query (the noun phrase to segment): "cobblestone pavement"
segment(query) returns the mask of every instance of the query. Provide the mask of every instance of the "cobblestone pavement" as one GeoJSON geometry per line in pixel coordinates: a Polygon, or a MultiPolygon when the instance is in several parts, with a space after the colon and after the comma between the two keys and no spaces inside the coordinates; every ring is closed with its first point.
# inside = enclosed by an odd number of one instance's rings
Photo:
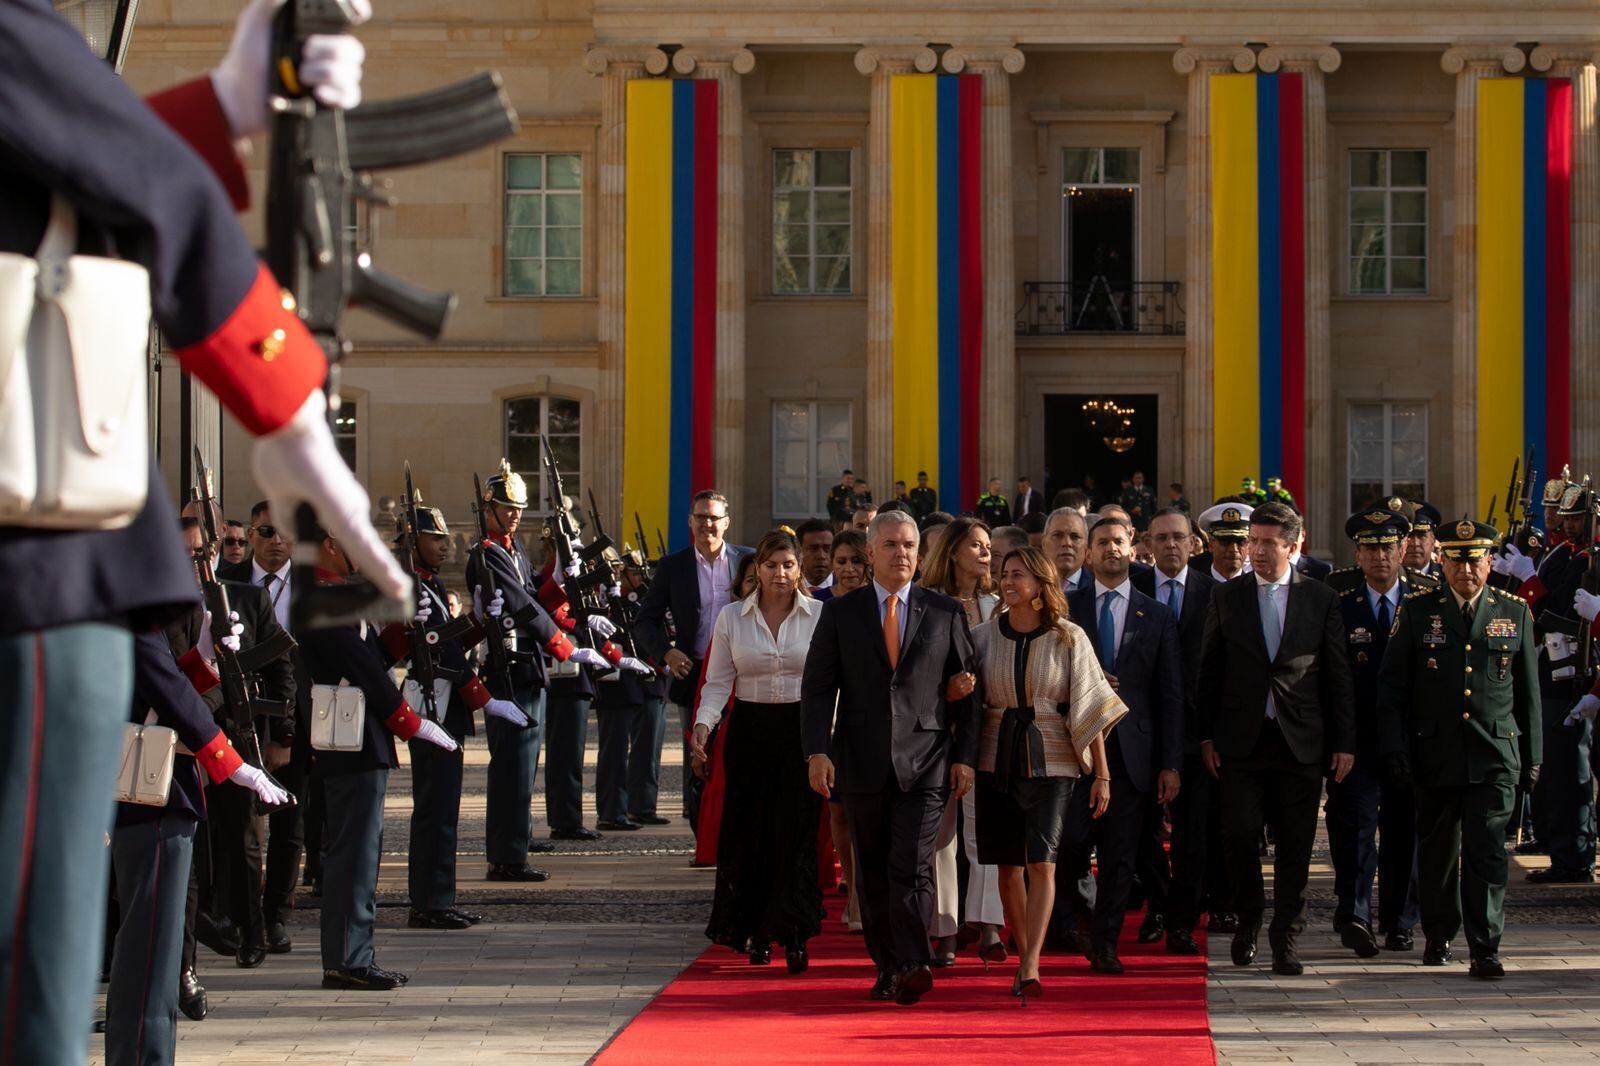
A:
{"type": "MultiPolygon", "coordinates": [[[[706,945],[702,932],[715,874],[688,866],[693,844],[681,812],[680,774],[665,766],[659,811],[675,822],[586,844],[559,843],[557,853],[532,857],[552,878],[536,886],[485,883],[481,849],[486,751],[480,738],[469,741],[462,823],[460,903],[486,915],[485,923],[465,932],[437,932],[406,929],[405,868],[411,783],[405,766],[393,775],[387,803],[377,942],[380,964],[411,973],[411,985],[392,993],[334,993],[320,990],[315,898],[303,899],[291,925],[295,949],[247,972],[201,947],[200,972],[213,1006],[210,1018],[198,1024],[179,1017],[179,1065],[293,1063],[297,1066],[586,1062],[706,945]]],[[[1463,962],[1437,970],[1420,966],[1420,951],[1363,961],[1339,946],[1332,933],[1331,873],[1322,840],[1312,877],[1310,927],[1301,945],[1308,972],[1299,979],[1274,978],[1267,967],[1233,968],[1224,936],[1211,943],[1210,1008],[1220,1062],[1237,1063],[1595,1063],[1600,1051],[1600,886],[1528,886],[1522,874],[1545,864],[1544,858],[1515,857],[1504,950],[1509,977],[1493,984],[1470,979],[1463,962]]],[[[535,799],[536,836],[546,835],[541,800],[535,799]]],[[[100,1066],[101,1038],[93,1037],[87,1062],[100,1066]]],[[[593,825],[592,790],[586,817],[593,825]]]]}

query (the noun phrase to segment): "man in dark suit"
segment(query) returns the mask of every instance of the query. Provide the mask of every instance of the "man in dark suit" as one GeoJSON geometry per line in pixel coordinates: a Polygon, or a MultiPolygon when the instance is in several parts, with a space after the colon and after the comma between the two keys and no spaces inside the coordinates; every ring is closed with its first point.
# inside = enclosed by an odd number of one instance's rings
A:
{"type": "Polygon", "coordinates": [[[848,813],[857,859],[859,898],[868,950],[879,971],[870,998],[911,1004],[932,988],[929,930],[934,910],[933,854],[945,803],[963,796],[973,786],[980,722],[974,697],[946,701],[947,684],[969,667],[975,654],[964,614],[954,599],[912,585],[920,536],[912,518],[892,510],[873,520],[868,545],[875,578],[869,586],[826,603],[812,641],[802,681],[803,739],[813,789],[827,797],[836,785],[848,813]]]}
{"type": "MultiPolygon", "coordinates": [[[[1169,803],[1172,828],[1170,847],[1171,881],[1161,919],[1168,951],[1180,954],[1198,954],[1199,948],[1192,935],[1205,905],[1218,917],[1230,906],[1221,844],[1219,798],[1212,779],[1201,762],[1195,700],[1205,623],[1215,582],[1209,575],[1188,565],[1192,526],[1188,513],[1172,507],[1157,513],[1150,526],[1156,568],[1132,579],[1134,588],[1176,613],[1184,690],[1182,789],[1169,803]]],[[[1155,805],[1154,825],[1147,824],[1141,849],[1159,849],[1159,804],[1155,805]]]]}
{"type": "MultiPolygon", "coordinates": [[[[681,726],[691,725],[701,666],[707,652],[716,615],[733,597],[732,581],[740,559],[753,549],[726,542],[729,519],[727,498],[713,490],[699,492],[691,502],[689,518],[691,545],[662,556],[634,623],[633,635],[639,646],[653,661],[665,665],[672,677],[668,693],[669,710],[675,704],[681,726]]],[[[692,828],[697,826],[700,781],[691,771],[687,738],[683,741],[684,810],[692,828]]]]}
{"type": "Polygon", "coordinates": [[[1017,482],[1017,494],[1012,505],[1012,521],[1017,521],[1029,514],[1045,512],[1045,501],[1042,493],[1032,487],[1028,475],[1021,475],[1017,482]]]}
{"type": "Polygon", "coordinates": [[[1066,855],[1057,867],[1058,900],[1072,900],[1071,884],[1088,871],[1090,840],[1096,844],[1099,866],[1088,955],[1093,970],[1111,975],[1124,972],[1117,948],[1140,845],[1141,833],[1151,801],[1165,803],[1179,794],[1184,700],[1178,632],[1173,611],[1134,588],[1129,578],[1134,533],[1132,523],[1119,516],[1101,519],[1089,533],[1094,582],[1067,597],[1072,618],[1090,637],[1105,672],[1130,712],[1105,742],[1112,786],[1110,806],[1097,822],[1091,815],[1087,790],[1076,790],[1068,812],[1064,843],[1066,855]]]}
{"type": "Polygon", "coordinates": [[[1355,752],[1354,696],[1337,593],[1322,583],[1309,580],[1289,566],[1290,553],[1302,533],[1300,515],[1282,504],[1270,503],[1255,509],[1250,518],[1249,551],[1253,571],[1213,590],[1204,638],[1197,700],[1204,762],[1221,783],[1224,843],[1240,923],[1231,948],[1235,965],[1252,964],[1265,905],[1259,848],[1263,824],[1269,820],[1275,832],[1274,914],[1269,933],[1275,973],[1292,976],[1303,972],[1294,943],[1305,922],[1305,894],[1325,765],[1338,783],[1350,772],[1355,752]]]}

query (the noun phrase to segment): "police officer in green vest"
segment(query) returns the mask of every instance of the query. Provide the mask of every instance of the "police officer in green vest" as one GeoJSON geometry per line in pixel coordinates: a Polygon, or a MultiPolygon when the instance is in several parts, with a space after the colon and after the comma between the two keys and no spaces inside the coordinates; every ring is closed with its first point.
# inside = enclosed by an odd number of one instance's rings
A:
{"type": "Polygon", "coordinates": [[[1426,965],[1443,965],[1451,960],[1450,939],[1464,927],[1471,954],[1471,975],[1485,979],[1505,976],[1498,954],[1504,923],[1504,897],[1508,873],[1504,834],[1516,788],[1531,789],[1541,760],[1540,699],[1532,618],[1524,601],[1487,586],[1491,551],[1499,535],[1494,527],[1465,518],[1437,529],[1446,585],[1406,600],[1398,614],[1381,670],[1378,694],[1385,771],[1394,779],[1414,782],[1419,843],[1418,880],[1426,965]]]}

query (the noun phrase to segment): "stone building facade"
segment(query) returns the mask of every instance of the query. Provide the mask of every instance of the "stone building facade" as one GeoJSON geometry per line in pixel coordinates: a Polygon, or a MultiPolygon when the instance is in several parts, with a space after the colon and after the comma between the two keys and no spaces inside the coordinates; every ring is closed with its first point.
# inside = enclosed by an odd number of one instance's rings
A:
{"type": "MultiPolygon", "coordinates": [[[[1141,467],[1154,483],[1180,481],[1197,504],[1237,487],[1211,484],[1213,394],[1231,386],[1211,375],[1208,76],[1224,71],[1300,71],[1306,86],[1308,479],[1291,487],[1307,507],[1314,549],[1342,555],[1342,517],[1372,491],[1421,490],[1448,515],[1487,506],[1476,498],[1474,343],[1475,81],[1536,73],[1574,79],[1573,330],[1574,460],[1581,471],[1600,458],[1600,234],[1600,132],[1595,123],[1600,11],[1591,0],[1323,0],[1264,0],[1212,6],[1165,0],[930,4],[916,0],[470,0],[378,0],[375,20],[362,29],[370,100],[423,90],[487,69],[499,70],[522,122],[514,139],[449,163],[391,176],[400,207],[350,220],[384,268],[461,297],[445,339],[419,343],[360,313],[351,318],[349,457],[375,497],[398,493],[402,460],[410,458],[423,496],[466,523],[472,470],[490,471],[503,453],[528,470],[530,432],[550,430],[577,483],[620,522],[622,433],[627,404],[623,345],[625,83],[634,78],[717,78],[722,100],[718,227],[716,468],[741,540],[816,509],[843,462],[868,478],[880,500],[890,488],[888,78],[905,71],[981,74],[985,288],[980,467],[1010,485],[1019,472],[1052,489],[1141,467]],[[1128,451],[1090,455],[1110,433],[1086,420],[1084,402],[1109,398],[1132,410],[1128,451]]],[[[144,89],[201,71],[225,48],[233,13],[203,0],[144,0],[125,74],[144,89]]],[[[226,427],[222,450],[227,507],[241,512],[254,496],[243,436],[226,427]]],[[[164,383],[164,463],[178,479],[179,388],[164,383]]],[[[262,146],[252,169],[259,200],[262,146]]]]}

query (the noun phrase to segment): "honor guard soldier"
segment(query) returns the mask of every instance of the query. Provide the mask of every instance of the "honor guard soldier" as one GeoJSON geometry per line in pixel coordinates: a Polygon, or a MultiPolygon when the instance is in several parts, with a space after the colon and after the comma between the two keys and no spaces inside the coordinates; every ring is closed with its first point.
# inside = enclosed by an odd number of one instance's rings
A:
{"type": "MultiPolygon", "coordinates": [[[[456,749],[445,749],[413,737],[409,742],[413,792],[408,861],[409,924],[411,928],[464,929],[482,918],[455,908],[459,810],[463,781],[464,739],[474,733],[474,713],[479,710],[520,730],[528,727],[527,715],[510,699],[496,699],[469,666],[461,640],[444,634],[460,627],[448,612],[449,593],[439,573],[450,552],[448,527],[440,509],[418,505],[412,566],[416,581],[419,610],[437,673],[430,715],[454,740],[456,749]]],[[[407,627],[396,623],[383,630],[382,643],[392,659],[406,661],[412,652],[407,627]]],[[[407,703],[422,713],[429,713],[428,701],[415,680],[408,678],[403,690],[407,703]]],[[[414,660],[408,673],[415,677],[414,660]]]]}
{"type": "MultiPolygon", "coordinates": [[[[635,800],[630,790],[635,772],[647,777],[647,764],[636,768],[629,747],[646,745],[655,738],[654,719],[641,728],[637,720],[647,715],[647,702],[661,690],[659,673],[637,658],[624,658],[618,668],[596,678],[595,708],[599,735],[595,781],[597,829],[604,831],[634,831],[649,823],[629,815],[645,797],[635,800]]],[[[607,548],[604,558],[615,580],[606,592],[619,633],[625,628],[637,599],[627,600],[624,585],[631,585],[630,568],[615,551],[607,548]]],[[[649,799],[652,813],[655,799],[649,799]]]]}
{"type": "Polygon", "coordinates": [[[548,680],[543,653],[560,664],[575,659],[604,667],[604,660],[591,649],[576,649],[540,601],[538,576],[516,534],[528,499],[524,480],[502,459],[499,473],[489,478],[479,505],[486,535],[467,563],[466,579],[486,627],[504,625],[503,619],[510,619],[511,661],[505,676],[490,670],[483,679],[494,697],[514,702],[529,720],[523,728],[494,717],[485,722],[489,754],[485,835],[489,881],[543,882],[549,874],[528,865],[528,853],[553,851],[553,846],[532,840],[531,800],[545,723],[548,680]]]}
{"type": "Polygon", "coordinates": [[[1548,480],[1543,488],[1541,498],[1546,533],[1545,544],[1547,550],[1553,549],[1565,540],[1559,519],[1560,503],[1571,483],[1570,467],[1564,465],[1560,476],[1548,480]]]}
{"type": "MultiPolygon", "coordinates": [[[[0,6],[0,100],[0,251],[34,258],[47,231],[93,253],[88,270],[62,273],[85,307],[98,299],[99,327],[112,300],[126,301],[125,321],[142,339],[149,317],[177,357],[255,437],[255,468],[264,488],[289,505],[305,500],[336,523],[386,594],[399,595],[407,583],[368,523],[365,495],[340,459],[323,415],[324,352],[290,308],[232,213],[248,205],[248,181],[232,145],[265,129],[271,4],[258,0],[241,19],[226,57],[211,73],[142,102],[47,0],[15,0],[0,6]],[[145,276],[117,291],[96,283],[111,259],[143,269],[145,276]],[[131,311],[136,296],[148,296],[148,312],[131,311]]],[[[38,755],[17,764],[0,799],[0,849],[11,872],[0,876],[0,995],[7,1006],[3,1046],[12,1061],[37,1066],[82,1062],[105,923],[86,918],[103,910],[109,859],[103,833],[111,818],[118,753],[133,684],[133,630],[167,621],[197,601],[192,568],[175,533],[176,511],[162,492],[152,492],[114,527],[47,528],[31,509],[2,521],[0,556],[0,748],[38,755]]],[[[358,100],[359,62],[301,63],[300,78],[321,95],[342,78],[358,100]]],[[[102,446],[122,448],[118,434],[143,434],[143,422],[100,426],[102,446]]],[[[19,269],[12,276],[24,285],[31,310],[33,285],[19,269]]],[[[145,371],[132,352],[122,370],[145,371]]],[[[163,484],[154,464],[148,464],[150,485],[163,484]]]]}
{"type": "Polygon", "coordinates": [[[1445,525],[1440,543],[1446,587],[1410,598],[1401,608],[1379,674],[1379,712],[1385,768],[1396,781],[1412,780],[1417,810],[1419,900],[1426,943],[1424,965],[1444,965],[1452,959],[1450,941],[1463,927],[1470,947],[1472,976],[1491,979],[1505,975],[1499,956],[1508,865],[1504,837],[1516,787],[1528,788],[1537,780],[1541,751],[1539,684],[1532,615],[1524,602],[1486,586],[1497,530],[1465,517],[1445,525]]]}
{"type": "MultiPolygon", "coordinates": [[[[388,672],[389,663],[375,628],[364,621],[302,632],[298,638],[314,686],[312,744],[318,747],[313,773],[321,780],[326,804],[320,927],[322,988],[381,992],[406,984],[408,976],[376,966],[373,942],[385,792],[390,771],[398,766],[395,739],[424,741],[450,753],[458,747],[444,727],[422,717],[407,703],[388,672]],[[319,738],[317,718],[336,722],[343,717],[328,708],[360,699],[359,737],[319,738]]],[[[324,586],[340,584],[356,571],[338,540],[319,529],[319,555],[314,580],[324,586]]],[[[417,610],[412,621],[424,625],[429,617],[426,606],[417,610]]]]}
{"type": "Polygon", "coordinates": [[[1397,951],[1411,950],[1418,910],[1413,873],[1415,854],[1415,808],[1409,785],[1382,774],[1378,696],[1379,672],[1401,602],[1419,591],[1402,578],[1402,545],[1411,525],[1403,514],[1377,506],[1349,517],[1344,532],[1355,544],[1361,583],[1341,593],[1340,605],[1356,700],[1356,760],[1343,782],[1329,782],[1326,813],[1336,900],[1334,926],[1343,944],[1365,958],[1380,952],[1374,930],[1385,935],[1385,948],[1397,951]],[[1373,907],[1373,880],[1376,873],[1381,897],[1373,907]]]}

